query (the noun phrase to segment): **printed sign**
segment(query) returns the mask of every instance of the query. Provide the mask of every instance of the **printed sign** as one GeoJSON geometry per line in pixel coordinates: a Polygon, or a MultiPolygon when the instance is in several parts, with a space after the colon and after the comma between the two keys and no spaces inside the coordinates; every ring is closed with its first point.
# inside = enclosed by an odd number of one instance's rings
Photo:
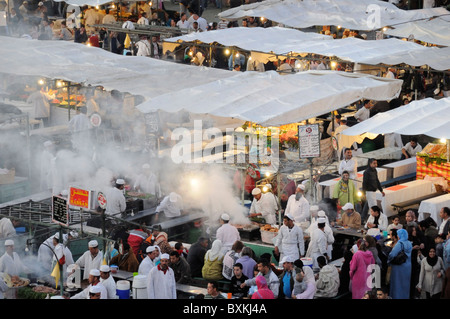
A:
{"type": "Polygon", "coordinates": [[[300,158],[311,158],[320,157],[320,135],[319,124],[310,124],[306,125],[298,125],[298,134],[299,148],[300,158]]]}
{"type": "Polygon", "coordinates": [[[107,201],[105,195],[101,192],[99,192],[97,196],[98,203],[99,205],[102,209],[106,209],[106,205],[107,201]]]}
{"type": "Polygon", "coordinates": [[[52,199],[52,221],[63,225],[68,226],[68,204],[66,199],[62,197],[57,196],[53,196],[52,199]]]}
{"type": "Polygon", "coordinates": [[[90,193],[89,191],[77,188],[71,187],[70,189],[69,200],[69,204],[73,206],[76,206],[82,208],[89,209],[90,197],[90,193]]]}

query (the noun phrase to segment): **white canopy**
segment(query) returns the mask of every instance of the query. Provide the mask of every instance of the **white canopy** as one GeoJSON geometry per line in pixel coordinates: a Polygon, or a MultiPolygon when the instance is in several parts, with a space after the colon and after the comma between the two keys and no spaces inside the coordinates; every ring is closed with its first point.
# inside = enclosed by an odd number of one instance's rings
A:
{"type": "Polygon", "coordinates": [[[415,135],[424,134],[436,138],[443,138],[450,139],[450,97],[438,99],[428,98],[421,100],[415,101],[392,110],[378,113],[374,116],[343,131],[342,134],[349,135],[359,135],[368,132],[376,134],[393,133],[397,133],[407,135],[415,135]]]}
{"type": "Polygon", "coordinates": [[[438,8],[414,10],[402,10],[390,3],[382,1],[372,0],[359,0],[357,1],[349,0],[264,0],[264,1],[240,6],[219,13],[219,17],[228,20],[235,20],[247,17],[264,17],[275,22],[284,24],[284,25],[297,28],[305,28],[318,25],[328,25],[341,26],[345,28],[360,30],[372,30],[379,29],[385,26],[422,19],[449,13],[445,8],[438,8]]]}
{"type": "Polygon", "coordinates": [[[64,2],[68,4],[73,5],[79,6],[81,7],[87,5],[96,7],[95,6],[103,5],[107,3],[111,3],[115,1],[107,0],[53,0],[56,2],[64,2]]]}
{"type": "Polygon", "coordinates": [[[55,79],[60,79],[94,86],[99,85],[108,90],[116,89],[120,91],[142,96],[146,98],[150,98],[179,89],[180,87],[189,88],[220,79],[224,79],[233,76],[232,72],[225,70],[186,65],[144,57],[118,55],[99,48],[87,46],[69,41],[53,41],[31,40],[9,37],[0,37],[0,65],[2,65],[0,72],[19,75],[40,76],[55,79]]]}
{"type": "Polygon", "coordinates": [[[402,37],[407,38],[412,35],[414,39],[422,41],[433,44],[444,46],[450,46],[450,16],[441,16],[443,17],[412,22],[407,23],[393,26],[393,29],[388,28],[385,32],[385,34],[398,37],[402,37]]]}
{"type": "MultiPolygon", "coordinates": [[[[193,33],[164,40],[164,44],[168,42],[187,42],[198,41],[209,44],[218,43],[227,46],[234,46],[247,51],[269,53],[285,55],[290,52],[297,53],[313,53],[331,57],[335,56],[343,60],[362,64],[377,65],[381,63],[389,65],[395,65],[403,63],[414,66],[428,65],[432,68],[438,70],[445,70],[450,69],[450,49],[444,48],[427,47],[411,42],[393,38],[380,40],[366,40],[355,38],[336,39],[328,41],[322,41],[332,38],[323,35],[278,27],[268,28],[245,28],[241,27],[198,33],[193,33]]],[[[263,58],[268,60],[269,56],[263,57],[259,55],[259,61],[263,58]]],[[[268,61],[260,61],[265,63],[268,61]]]]}
{"type": "Polygon", "coordinates": [[[184,110],[196,114],[208,114],[220,117],[230,117],[255,122],[264,126],[277,126],[297,122],[319,116],[348,105],[360,99],[389,100],[398,96],[401,89],[402,81],[376,77],[369,75],[330,71],[311,71],[285,75],[281,75],[274,71],[266,72],[235,72],[233,77],[214,81],[191,88],[180,89],[151,99],[137,106],[143,113],[159,110],[174,113],[184,110]]]}

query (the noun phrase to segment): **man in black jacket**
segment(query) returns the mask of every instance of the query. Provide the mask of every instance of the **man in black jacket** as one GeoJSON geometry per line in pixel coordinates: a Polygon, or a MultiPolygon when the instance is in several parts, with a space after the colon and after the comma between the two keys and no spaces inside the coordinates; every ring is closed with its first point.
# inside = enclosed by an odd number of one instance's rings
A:
{"type": "Polygon", "coordinates": [[[204,264],[204,257],[207,251],[207,248],[209,243],[208,239],[204,237],[200,237],[197,242],[192,245],[189,250],[187,260],[191,269],[191,277],[202,277],[202,268],[204,264]]]}
{"type": "Polygon", "coordinates": [[[191,274],[190,267],[188,263],[184,257],[180,255],[177,251],[172,251],[170,254],[170,258],[169,267],[173,269],[176,283],[185,284],[189,284],[191,280],[191,274]]]}
{"type": "Polygon", "coordinates": [[[366,202],[364,206],[363,210],[361,214],[361,223],[365,224],[368,213],[369,207],[377,206],[376,191],[379,190],[384,197],[385,194],[378,178],[377,165],[377,160],[371,157],[368,161],[368,165],[367,169],[363,172],[363,178],[362,189],[365,194],[366,198],[366,202]]]}

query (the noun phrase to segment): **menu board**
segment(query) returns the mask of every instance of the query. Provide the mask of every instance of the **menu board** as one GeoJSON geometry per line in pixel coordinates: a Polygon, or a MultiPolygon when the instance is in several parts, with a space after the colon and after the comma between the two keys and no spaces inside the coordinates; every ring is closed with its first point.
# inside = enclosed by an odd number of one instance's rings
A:
{"type": "Polygon", "coordinates": [[[319,124],[309,124],[305,125],[298,125],[298,132],[299,148],[300,158],[313,158],[320,157],[320,135],[319,124]]]}
{"type": "Polygon", "coordinates": [[[86,190],[71,187],[69,193],[69,203],[70,205],[75,206],[82,208],[89,209],[90,197],[90,192],[86,190]]]}
{"type": "Polygon", "coordinates": [[[57,196],[53,196],[52,199],[52,218],[53,222],[68,226],[68,204],[66,199],[62,197],[57,196]]]}

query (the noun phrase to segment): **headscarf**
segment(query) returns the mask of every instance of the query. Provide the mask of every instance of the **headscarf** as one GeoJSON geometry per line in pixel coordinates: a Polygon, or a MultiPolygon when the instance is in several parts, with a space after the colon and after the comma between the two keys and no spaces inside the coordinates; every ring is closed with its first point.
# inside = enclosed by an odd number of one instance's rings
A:
{"type": "Polygon", "coordinates": [[[217,259],[217,258],[221,259],[224,256],[222,252],[222,241],[217,239],[212,243],[212,245],[211,249],[206,252],[205,256],[205,260],[213,261],[217,259]]]}
{"type": "Polygon", "coordinates": [[[256,281],[257,291],[252,295],[252,299],[274,299],[274,295],[272,291],[268,288],[267,282],[265,277],[261,275],[258,275],[255,280],[256,281]]]}
{"type": "Polygon", "coordinates": [[[155,243],[157,245],[159,245],[161,242],[166,241],[168,240],[168,236],[167,233],[163,232],[160,232],[156,238],[155,243]]]}
{"type": "Polygon", "coordinates": [[[400,241],[408,241],[408,232],[404,229],[399,229],[398,231],[397,229],[397,233],[399,240],[400,241]]]}
{"type": "Polygon", "coordinates": [[[427,263],[432,267],[433,267],[437,264],[438,260],[438,254],[437,256],[436,251],[433,246],[432,248],[431,246],[430,250],[433,249],[435,250],[435,255],[434,257],[430,257],[429,255],[429,251],[428,250],[427,263]]]}

